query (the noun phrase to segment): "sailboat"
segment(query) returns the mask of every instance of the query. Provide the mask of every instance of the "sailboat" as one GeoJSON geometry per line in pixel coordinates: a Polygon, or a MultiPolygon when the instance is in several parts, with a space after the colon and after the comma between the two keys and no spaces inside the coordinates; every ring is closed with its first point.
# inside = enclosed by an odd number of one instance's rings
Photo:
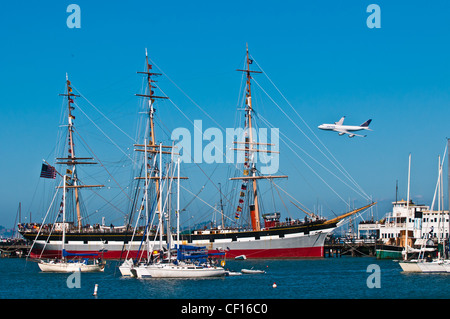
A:
{"type": "MultiPolygon", "coordinates": [[[[178,177],[176,177],[178,186],[177,191],[177,208],[176,212],[177,218],[176,243],[172,249],[172,239],[168,242],[165,251],[161,241],[159,241],[159,251],[155,251],[151,256],[144,261],[134,266],[133,263],[129,269],[126,268],[131,264],[129,262],[122,264],[121,273],[127,275],[129,271],[133,277],[140,278],[194,278],[217,277],[225,276],[227,273],[223,267],[217,265],[216,257],[219,255],[225,257],[225,252],[212,254],[204,247],[199,247],[180,244],[179,214],[180,178],[180,160],[178,157],[178,177]],[[174,257],[172,251],[176,252],[174,257]]],[[[160,218],[158,231],[162,232],[162,221],[160,218]]],[[[169,233],[170,223],[167,223],[167,233],[169,233]]],[[[147,242],[148,246],[154,249],[155,245],[151,245],[147,242]]],[[[171,192],[169,187],[168,195],[171,192]]]]}
{"type": "Polygon", "coordinates": [[[177,250],[178,252],[185,251],[193,251],[198,252],[198,256],[193,255],[185,256],[187,255],[180,256],[178,255],[175,260],[173,260],[166,262],[157,262],[149,264],[142,264],[135,268],[131,269],[132,274],[137,278],[143,279],[148,278],[188,278],[192,279],[199,278],[222,277],[227,275],[227,271],[223,267],[208,263],[205,258],[209,255],[202,253],[202,248],[191,246],[181,246],[177,250]]]}
{"type": "MultiPolygon", "coordinates": [[[[67,94],[61,94],[68,97],[68,140],[69,150],[68,157],[64,158],[58,158],[58,160],[62,160],[61,164],[65,164],[69,167],[63,176],[61,182],[64,186],[58,186],[57,189],[62,189],[63,193],[60,208],[60,213],[62,213],[62,223],[58,225],[62,228],[61,243],[61,256],[50,260],[38,259],[38,265],[42,272],[72,272],[76,271],[85,272],[100,272],[104,271],[105,264],[101,260],[101,258],[88,258],[91,257],[98,257],[98,254],[80,254],[68,252],[65,248],[66,240],[66,232],[70,225],[66,220],[67,197],[70,189],[74,191],[69,194],[74,195],[76,206],[79,227],[81,227],[80,200],[78,189],[82,188],[93,187],[100,187],[103,185],[80,185],[77,173],[77,165],[82,164],[94,164],[85,160],[92,160],[92,158],[80,158],[75,155],[75,147],[73,141],[74,124],[73,121],[75,117],[72,114],[73,108],[73,99],[77,96],[72,92],[71,83],[66,74],[66,80],[67,94]]],[[[60,174],[53,166],[46,165],[41,175],[48,178],[56,177],[56,173],[60,174]]]]}
{"type": "MultiPolygon", "coordinates": [[[[439,221],[437,234],[438,242],[438,248],[437,257],[433,258],[430,252],[425,255],[426,250],[423,244],[419,252],[419,258],[409,260],[408,261],[406,251],[404,255],[404,260],[398,263],[404,272],[439,273],[443,273],[450,272],[450,260],[448,255],[448,250],[444,249],[448,243],[448,238],[446,239],[442,238],[441,233],[441,222],[442,224],[442,228],[445,229],[445,218],[441,218],[443,211],[443,180],[442,176],[443,160],[439,157],[438,179],[436,187],[438,194],[438,212],[437,217],[439,221]]],[[[431,208],[433,210],[436,196],[436,191],[435,193],[431,208]]],[[[450,139],[447,146],[450,145],[450,139]]],[[[421,242],[425,243],[426,239],[421,242]]],[[[424,236],[427,236],[426,232],[424,236]]]]}
{"type": "MultiPolygon", "coordinates": [[[[65,236],[66,228],[67,227],[63,226],[62,235],[62,258],[58,258],[47,260],[42,259],[38,260],[38,266],[42,272],[60,272],[69,273],[78,271],[81,272],[104,272],[105,264],[99,259],[92,259],[90,262],[88,258],[81,258],[84,257],[93,257],[98,256],[94,254],[79,254],[71,253],[67,252],[64,248],[65,242],[65,236]],[[74,257],[73,259],[69,259],[68,257],[74,257]]],[[[64,183],[63,190],[63,225],[65,225],[66,207],[66,183],[64,183]]],[[[63,181],[67,181],[66,180],[67,175],[64,175],[63,181]]]]}

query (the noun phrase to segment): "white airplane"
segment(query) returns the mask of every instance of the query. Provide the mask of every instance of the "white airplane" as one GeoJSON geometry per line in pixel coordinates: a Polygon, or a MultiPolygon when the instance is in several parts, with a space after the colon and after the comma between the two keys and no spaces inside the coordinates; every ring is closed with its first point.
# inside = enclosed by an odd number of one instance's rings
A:
{"type": "Polygon", "coordinates": [[[355,136],[362,137],[366,137],[366,135],[359,135],[351,132],[363,130],[370,130],[369,128],[369,124],[370,124],[372,120],[370,119],[365,122],[359,126],[343,125],[343,124],[345,117],[344,115],[339,121],[334,123],[335,124],[323,124],[318,126],[319,129],[326,130],[330,130],[338,132],[340,136],[341,136],[348,133],[350,139],[355,136]]]}

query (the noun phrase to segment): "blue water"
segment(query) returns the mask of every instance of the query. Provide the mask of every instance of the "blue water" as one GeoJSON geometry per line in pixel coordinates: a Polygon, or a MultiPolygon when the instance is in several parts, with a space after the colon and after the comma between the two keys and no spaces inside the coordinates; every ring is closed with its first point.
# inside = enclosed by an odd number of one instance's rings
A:
{"type": "Polygon", "coordinates": [[[318,299],[365,299],[369,298],[382,299],[410,298],[429,299],[441,299],[450,297],[450,274],[404,274],[398,264],[389,260],[380,260],[370,257],[343,257],[309,260],[263,260],[227,261],[225,268],[236,271],[246,268],[251,268],[267,270],[265,274],[235,276],[222,278],[189,280],[185,279],[150,279],[140,280],[132,278],[121,278],[116,261],[109,261],[104,273],[81,273],[78,287],[69,288],[67,283],[70,274],[42,273],[36,263],[24,259],[6,258],[0,259],[0,295],[2,299],[175,299],[307,299],[311,298],[318,299]],[[367,278],[375,273],[366,271],[371,264],[379,265],[379,280],[380,288],[368,288],[367,278]],[[94,285],[98,284],[98,297],[93,297],[94,285]],[[277,287],[273,288],[275,282],[277,287]]]}

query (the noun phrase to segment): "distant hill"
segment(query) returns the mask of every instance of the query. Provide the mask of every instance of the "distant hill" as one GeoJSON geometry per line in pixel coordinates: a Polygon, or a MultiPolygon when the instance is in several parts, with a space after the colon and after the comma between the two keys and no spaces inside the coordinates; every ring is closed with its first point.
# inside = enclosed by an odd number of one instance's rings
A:
{"type": "Polygon", "coordinates": [[[13,233],[13,229],[8,229],[3,226],[0,225],[0,237],[4,238],[8,238],[12,237],[13,233]]]}

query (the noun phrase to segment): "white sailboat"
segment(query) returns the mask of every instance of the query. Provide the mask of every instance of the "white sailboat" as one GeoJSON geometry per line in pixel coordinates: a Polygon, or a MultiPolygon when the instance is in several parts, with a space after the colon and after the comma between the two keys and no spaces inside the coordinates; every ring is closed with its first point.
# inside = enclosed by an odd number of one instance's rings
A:
{"type": "Polygon", "coordinates": [[[137,278],[196,278],[217,277],[221,277],[227,274],[225,270],[221,267],[213,267],[197,266],[190,263],[186,264],[182,263],[180,264],[161,264],[141,265],[137,268],[133,268],[132,270],[137,278]]]}
{"type": "MultiPolygon", "coordinates": [[[[184,245],[180,245],[179,232],[179,206],[180,184],[180,160],[178,157],[177,169],[178,173],[177,180],[177,208],[176,212],[177,218],[177,236],[175,248],[176,256],[172,256],[171,243],[167,243],[168,247],[166,260],[164,257],[164,252],[160,241],[160,253],[159,258],[148,258],[146,262],[140,264],[136,267],[130,267],[130,271],[133,277],[140,278],[195,278],[218,277],[225,276],[227,273],[223,267],[217,266],[213,260],[209,258],[213,255],[226,255],[223,253],[208,254],[206,247],[201,247],[184,245]]],[[[162,224],[160,219],[160,229],[162,224]]],[[[168,230],[170,225],[168,222],[168,230]]]]}
{"type": "Polygon", "coordinates": [[[65,245],[65,237],[66,229],[65,225],[66,207],[66,174],[63,177],[63,220],[62,243],[62,258],[60,259],[57,258],[49,260],[39,260],[38,265],[42,272],[58,272],[69,273],[78,271],[81,272],[103,272],[104,270],[105,264],[94,258],[90,264],[87,258],[83,259],[80,257],[85,257],[92,256],[92,254],[73,254],[69,253],[64,249],[65,245]],[[73,256],[78,258],[70,260],[66,257],[73,256]]]}
{"type": "MultiPolygon", "coordinates": [[[[432,258],[430,253],[425,257],[426,248],[422,247],[418,259],[407,260],[405,253],[405,260],[399,263],[399,264],[404,272],[441,273],[450,272],[450,261],[446,255],[445,257],[445,249],[443,249],[443,254],[438,250],[437,258],[432,258]]],[[[439,160],[438,179],[431,209],[433,209],[436,197],[436,191],[438,191],[438,218],[440,222],[443,209],[443,185],[442,170],[445,156],[441,163],[440,155],[439,160]]],[[[437,233],[438,241],[438,248],[441,244],[445,248],[445,241],[441,239],[441,228],[439,224],[437,233]]],[[[426,243],[426,240],[422,241],[426,243]]],[[[449,140],[448,144],[450,144],[449,140]]]]}
{"type": "MultiPolygon", "coordinates": [[[[147,247],[152,247],[153,253],[146,261],[136,264],[130,259],[126,260],[119,268],[123,276],[130,276],[142,279],[145,278],[195,278],[216,277],[225,276],[227,273],[223,267],[217,266],[213,260],[209,259],[212,255],[207,252],[206,247],[200,247],[184,245],[180,245],[179,232],[179,216],[180,172],[180,159],[178,159],[177,167],[178,169],[177,183],[178,187],[177,194],[177,223],[176,244],[173,250],[171,247],[172,243],[168,241],[166,252],[162,244],[162,240],[159,241],[159,251],[153,250],[154,246],[147,242],[147,247]],[[172,252],[176,252],[176,256],[173,256],[172,252]]],[[[160,235],[162,231],[162,221],[160,216],[158,231],[160,235]]],[[[167,223],[168,229],[170,228],[170,223],[167,223]]],[[[225,255],[217,253],[213,255],[225,255]]]]}
{"type": "Polygon", "coordinates": [[[38,265],[42,272],[57,272],[70,273],[79,271],[80,272],[103,272],[106,265],[94,259],[94,262],[90,264],[85,260],[76,260],[58,259],[54,260],[45,261],[43,260],[39,261],[38,265]]]}
{"type": "Polygon", "coordinates": [[[133,276],[137,278],[194,278],[221,277],[227,275],[227,271],[222,267],[201,259],[207,258],[208,254],[197,255],[194,259],[193,256],[187,257],[180,257],[180,252],[184,250],[192,250],[197,252],[202,251],[202,248],[191,246],[186,246],[180,245],[177,249],[177,256],[175,260],[161,260],[151,263],[142,263],[137,267],[130,269],[133,276]]]}

